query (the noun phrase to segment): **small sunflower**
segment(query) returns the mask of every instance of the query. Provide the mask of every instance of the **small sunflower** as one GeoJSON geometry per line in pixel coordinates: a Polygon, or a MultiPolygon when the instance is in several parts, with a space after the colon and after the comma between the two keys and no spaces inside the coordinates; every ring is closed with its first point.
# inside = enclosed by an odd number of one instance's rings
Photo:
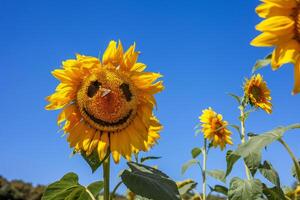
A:
{"type": "Polygon", "coordinates": [[[161,77],[160,73],[144,72],[146,65],[142,63],[137,63],[139,52],[135,51],[135,45],[132,45],[124,54],[121,42],[111,41],[103,55],[102,63],[98,58],[80,55],[76,55],[76,59],[65,60],[62,64],[62,69],[57,69],[52,72],[53,76],[61,82],[57,87],[55,92],[46,98],[49,103],[46,107],[47,110],[52,110],[63,109],[58,117],[57,122],[64,132],[68,134],[67,139],[71,147],[78,151],[85,152],[88,157],[93,151],[97,152],[100,159],[102,160],[109,150],[112,154],[114,160],[117,164],[122,156],[129,160],[131,159],[131,155],[140,151],[148,151],[156,142],[159,139],[162,126],[152,112],[156,104],[154,95],[164,89],[162,82],[156,80],[161,77]]]}
{"type": "Polygon", "coordinates": [[[231,132],[227,129],[228,122],[223,120],[223,118],[221,114],[216,113],[213,109],[209,107],[209,108],[202,111],[202,115],[199,118],[202,124],[202,131],[204,135],[205,138],[212,141],[212,145],[215,147],[220,146],[221,150],[225,149],[226,144],[232,145],[233,143],[230,136],[231,136],[231,132]]]}
{"type": "Polygon", "coordinates": [[[275,48],[272,54],[272,59],[271,66],[274,71],[284,64],[289,63],[294,63],[294,84],[293,95],[300,92],[300,0],[262,0],[263,3],[259,5],[256,9],[256,13],[262,18],[267,18],[256,26],[256,30],[263,32],[250,43],[254,46],[267,47],[274,46],[275,48]]]}
{"type": "Polygon", "coordinates": [[[246,97],[249,101],[251,105],[257,108],[259,107],[260,108],[264,110],[269,114],[272,113],[272,103],[269,101],[272,99],[270,95],[270,91],[266,83],[263,79],[263,77],[259,74],[255,75],[253,75],[250,80],[246,80],[246,82],[244,85],[244,93],[246,97]]]}

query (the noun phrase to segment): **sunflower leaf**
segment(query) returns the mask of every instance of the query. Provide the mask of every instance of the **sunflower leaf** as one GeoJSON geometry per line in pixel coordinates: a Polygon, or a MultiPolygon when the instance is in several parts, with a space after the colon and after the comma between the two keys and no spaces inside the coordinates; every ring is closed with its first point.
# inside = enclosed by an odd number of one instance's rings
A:
{"type": "Polygon", "coordinates": [[[154,168],[144,165],[132,162],[128,162],[129,169],[124,170],[121,176],[123,182],[127,187],[131,191],[140,196],[155,200],[180,200],[180,195],[176,183],[172,180],[164,173],[154,168]]]}
{"type": "Polygon", "coordinates": [[[181,170],[181,174],[184,174],[187,170],[187,169],[196,164],[200,165],[201,166],[198,160],[194,159],[192,159],[188,161],[184,164],[183,165],[181,170]]]}
{"type": "Polygon", "coordinates": [[[64,175],[60,180],[53,183],[48,186],[45,191],[42,197],[42,200],[92,200],[96,198],[99,193],[103,188],[103,182],[101,181],[95,182],[89,185],[87,188],[79,184],[78,180],[78,176],[74,173],[67,173],[69,174],[64,175]]]}
{"type": "Polygon", "coordinates": [[[97,152],[95,151],[90,155],[88,156],[84,153],[86,152],[81,152],[81,154],[84,159],[88,164],[90,167],[92,171],[93,174],[100,166],[101,166],[104,161],[109,156],[110,152],[107,152],[107,153],[103,160],[100,160],[97,152]]]}
{"type": "Polygon", "coordinates": [[[261,59],[257,60],[255,64],[252,69],[252,73],[254,73],[258,70],[267,66],[271,63],[272,53],[268,54],[264,59],[261,59]]]}
{"type": "Polygon", "coordinates": [[[228,195],[228,188],[224,186],[220,185],[216,185],[212,188],[210,185],[209,187],[212,192],[216,192],[222,194],[226,196],[228,195]]]}
{"type": "Polygon", "coordinates": [[[259,170],[262,175],[268,180],[272,183],[279,188],[280,188],[280,181],[279,176],[277,172],[273,167],[270,162],[266,161],[264,161],[264,163],[260,165],[259,170]]]}
{"type": "Polygon", "coordinates": [[[209,170],[205,172],[208,173],[206,174],[224,183],[226,183],[226,181],[225,172],[221,170],[209,170]]]}
{"type": "Polygon", "coordinates": [[[236,151],[235,150],[235,154],[242,156],[243,158],[247,157],[250,153],[260,151],[267,146],[275,141],[279,139],[283,136],[285,132],[289,130],[296,129],[300,128],[300,124],[294,124],[289,126],[283,127],[279,127],[270,131],[264,133],[254,137],[251,137],[246,143],[239,145],[236,151]]]}
{"type": "Polygon", "coordinates": [[[142,163],[148,160],[160,159],[162,157],[152,156],[148,156],[146,157],[142,157],[140,160],[141,164],[142,163]]]}
{"type": "Polygon", "coordinates": [[[264,183],[263,186],[263,192],[265,196],[266,196],[268,200],[281,200],[286,199],[284,191],[279,187],[268,188],[264,183]]]}
{"type": "Polygon", "coordinates": [[[252,152],[247,156],[244,158],[245,163],[250,171],[252,175],[253,176],[254,176],[261,163],[262,156],[261,155],[261,151],[255,151],[257,152],[252,152]]]}
{"type": "Polygon", "coordinates": [[[234,151],[230,150],[228,152],[227,150],[226,157],[227,167],[226,171],[225,176],[226,177],[230,174],[235,163],[239,160],[240,156],[235,153],[234,151]]]}
{"type": "Polygon", "coordinates": [[[193,159],[197,158],[202,152],[201,148],[196,147],[191,150],[191,154],[193,159]]]}
{"type": "Polygon", "coordinates": [[[231,200],[263,200],[262,196],[263,192],[262,184],[259,179],[243,180],[236,177],[231,180],[229,189],[228,194],[228,199],[231,200]]]}

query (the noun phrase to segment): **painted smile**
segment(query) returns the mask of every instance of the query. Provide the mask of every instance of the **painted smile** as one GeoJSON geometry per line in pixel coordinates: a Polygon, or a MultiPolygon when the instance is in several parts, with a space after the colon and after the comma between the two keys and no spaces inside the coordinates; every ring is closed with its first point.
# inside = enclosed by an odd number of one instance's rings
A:
{"type": "Polygon", "coordinates": [[[117,126],[125,124],[131,116],[133,112],[133,109],[129,110],[128,114],[126,115],[122,118],[115,122],[108,122],[101,119],[97,118],[88,112],[86,108],[83,109],[85,114],[93,121],[98,124],[102,126],[117,126]]]}

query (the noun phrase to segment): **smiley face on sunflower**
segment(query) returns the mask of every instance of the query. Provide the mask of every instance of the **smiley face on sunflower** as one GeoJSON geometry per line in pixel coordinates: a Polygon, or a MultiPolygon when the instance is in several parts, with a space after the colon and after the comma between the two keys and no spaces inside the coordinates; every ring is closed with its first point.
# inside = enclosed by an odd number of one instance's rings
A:
{"type": "Polygon", "coordinates": [[[156,142],[160,137],[159,133],[163,127],[152,113],[156,103],[154,95],[164,89],[162,81],[156,81],[162,76],[157,73],[145,72],[146,64],[136,62],[140,53],[135,50],[135,45],[132,45],[124,54],[121,42],[111,41],[108,46],[104,54],[101,62],[98,58],[80,55],[76,55],[76,59],[67,60],[62,63],[62,69],[56,69],[52,73],[60,82],[53,94],[47,97],[48,104],[45,109],[52,110],[61,109],[57,122],[61,127],[63,131],[68,135],[67,139],[71,147],[76,151],[85,152],[87,156],[96,151],[102,161],[109,150],[117,164],[122,156],[130,161],[132,153],[137,153],[140,151],[148,151],[156,142]]]}

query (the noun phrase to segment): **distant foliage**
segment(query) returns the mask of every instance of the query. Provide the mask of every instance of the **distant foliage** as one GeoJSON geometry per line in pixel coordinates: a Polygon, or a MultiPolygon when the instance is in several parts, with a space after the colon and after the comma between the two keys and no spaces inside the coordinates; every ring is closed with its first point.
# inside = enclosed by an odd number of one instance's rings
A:
{"type": "Polygon", "coordinates": [[[0,176],[0,200],[40,200],[44,191],[45,187],[46,186],[39,185],[35,187],[30,183],[26,183],[20,180],[14,180],[10,182],[5,179],[4,177],[0,176]]]}

